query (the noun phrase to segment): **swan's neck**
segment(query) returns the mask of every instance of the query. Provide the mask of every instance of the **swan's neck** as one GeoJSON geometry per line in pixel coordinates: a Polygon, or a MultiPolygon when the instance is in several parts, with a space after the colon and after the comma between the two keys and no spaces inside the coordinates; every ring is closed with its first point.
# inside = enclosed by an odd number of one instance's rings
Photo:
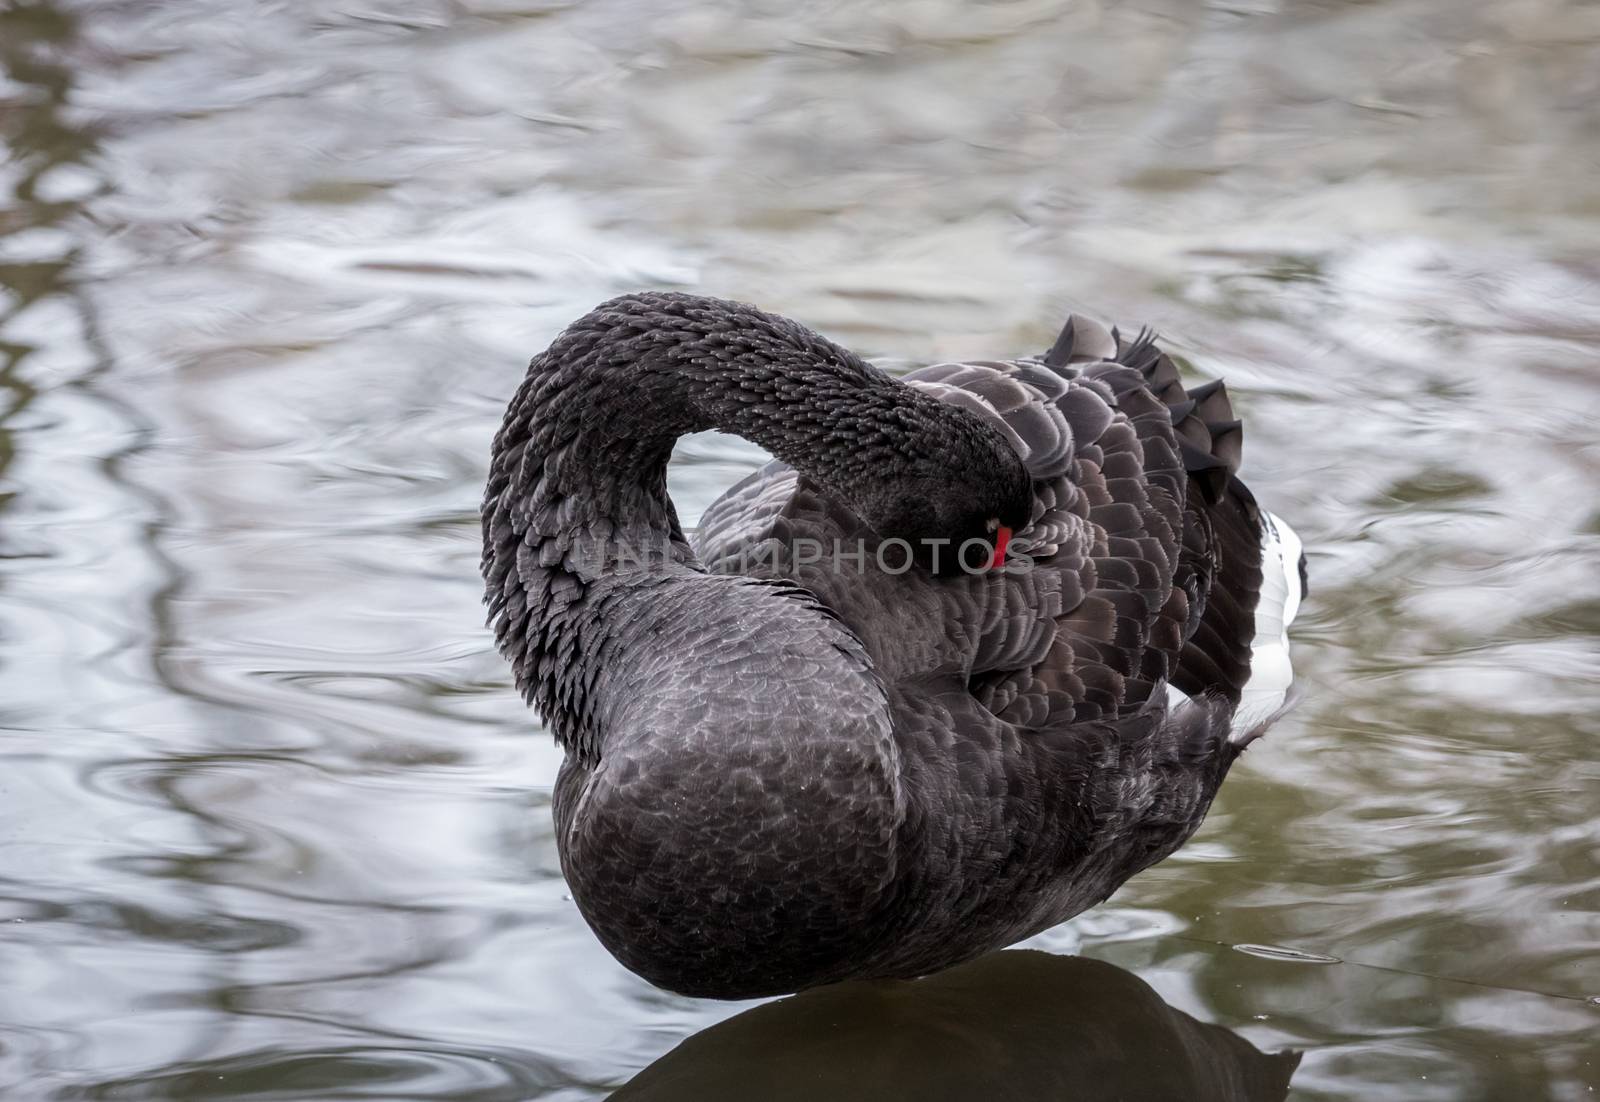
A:
{"type": "MultiPolygon", "coordinates": [[[[896,461],[902,437],[936,433],[950,409],[872,369],[856,356],[791,322],[752,310],[729,327],[726,316],[707,318],[697,313],[699,300],[651,295],[649,312],[626,308],[631,299],[608,304],[572,326],[533,362],[496,439],[483,511],[484,573],[496,637],[526,698],[538,704],[565,745],[584,740],[574,728],[597,714],[595,671],[617,661],[614,647],[620,589],[632,606],[640,594],[705,578],[682,533],[666,488],[666,468],[674,442],[682,434],[713,427],[749,438],[825,486],[846,488],[881,477],[896,461]]],[[[807,604],[805,617],[823,616],[807,604]]]]}
{"type": "Polygon", "coordinates": [[[582,560],[569,564],[580,573],[606,573],[643,546],[677,547],[684,563],[690,558],[664,485],[666,466],[677,437],[713,427],[751,439],[825,485],[847,486],[859,478],[880,476],[893,442],[874,423],[902,434],[907,412],[940,418],[939,404],[893,381],[845,350],[788,321],[752,311],[738,328],[717,328],[694,313],[694,300],[684,299],[678,312],[599,309],[569,329],[532,363],[497,439],[484,517],[486,541],[494,524],[507,525],[525,548],[539,547],[545,559],[583,547],[582,560]],[[839,447],[840,432],[854,433],[860,446],[839,447]]]}

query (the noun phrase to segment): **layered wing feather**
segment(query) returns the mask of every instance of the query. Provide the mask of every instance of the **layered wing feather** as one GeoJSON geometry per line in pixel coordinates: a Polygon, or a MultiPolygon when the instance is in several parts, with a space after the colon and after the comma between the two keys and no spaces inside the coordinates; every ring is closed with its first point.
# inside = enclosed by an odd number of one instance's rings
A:
{"type": "Polygon", "coordinates": [[[959,680],[995,716],[1018,727],[1036,729],[1125,717],[1140,711],[1169,684],[1187,697],[1208,696],[1234,707],[1249,676],[1255,605],[1261,586],[1262,520],[1253,499],[1236,477],[1241,433],[1220,382],[1185,391],[1175,364],[1147,333],[1130,340],[1076,315],[1042,359],[935,364],[905,376],[906,382],[990,419],[1007,434],[1035,480],[1034,519],[1013,545],[1031,560],[1028,570],[948,577],[796,567],[781,556],[798,536],[822,542],[876,541],[859,521],[781,463],[772,463],[738,483],[705,513],[697,538],[699,554],[710,570],[798,579],[858,632],[889,684],[959,680]]]}

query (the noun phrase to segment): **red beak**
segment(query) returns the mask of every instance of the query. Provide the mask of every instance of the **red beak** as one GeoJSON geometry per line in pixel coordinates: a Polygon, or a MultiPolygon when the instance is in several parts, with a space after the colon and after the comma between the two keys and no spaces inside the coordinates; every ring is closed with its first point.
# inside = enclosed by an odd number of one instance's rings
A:
{"type": "Polygon", "coordinates": [[[1005,526],[999,526],[995,534],[993,554],[989,566],[990,570],[1000,569],[1004,566],[1007,547],[1012,535],[1012,530],[1005,526]]]}

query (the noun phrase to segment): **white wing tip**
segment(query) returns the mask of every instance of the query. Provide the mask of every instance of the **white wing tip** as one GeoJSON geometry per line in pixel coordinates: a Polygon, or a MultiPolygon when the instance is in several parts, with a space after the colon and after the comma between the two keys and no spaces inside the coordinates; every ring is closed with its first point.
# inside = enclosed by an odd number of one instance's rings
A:
{"type": "Polygon", "coordinates": [[[1287,708],[1293,673],[1287,629],[1297,616],[1305,593],[1301,570],[1303,543],[1286,522],[1270,513],[1263,513],[1262,538],[1262,583],[1255,613],[1256,634],[1252,642],[1251,676],[1241,692],[1241,700],[1230,726],[1229,742],[1237,746],[1247,745],[1287,708]]]}

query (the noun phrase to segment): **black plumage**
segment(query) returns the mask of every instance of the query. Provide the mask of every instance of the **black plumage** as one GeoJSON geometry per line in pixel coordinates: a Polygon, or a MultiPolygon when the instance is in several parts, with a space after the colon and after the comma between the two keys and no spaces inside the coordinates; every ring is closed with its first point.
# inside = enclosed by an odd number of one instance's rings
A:
{"type": "Polygon", "coordinates": [[[520,687],[567,751],[554,799],[563,868],[585,918],[618,959],[658,985],[721,998],[773,994],[851,977],[921,975],[1019,939],[1080,912],[1180,845],[1198,825],[1238,750],[1229,726],[1249,674],[1262,574],[1263,517],[1237,477],[1239,430],[1220,384],[1184,393],[1176,368],[1147,332],[1130,341],[1076,316],[1043,359],[938,365],[895,380],[797,323],[737,303],[653,292],[613,299],[576,322],[533,362],[497,436],[483,512],[484,568],[491,622],[520,687]],[[707,427],[745,435],[778,457],[712,505],[692,547],[665,492],[665,467],[676,436],[707,427]],[[927,540],[992,543],[997,524],[1016,530],[1012,570],[969,572],[927,560],[927,540]],[[868,567],[789,554],[799,540],[862,550],[868,567]],[[898,573],[876,568],[874,556],[896,538],[918,544],[918,563],[898,573]]]}

